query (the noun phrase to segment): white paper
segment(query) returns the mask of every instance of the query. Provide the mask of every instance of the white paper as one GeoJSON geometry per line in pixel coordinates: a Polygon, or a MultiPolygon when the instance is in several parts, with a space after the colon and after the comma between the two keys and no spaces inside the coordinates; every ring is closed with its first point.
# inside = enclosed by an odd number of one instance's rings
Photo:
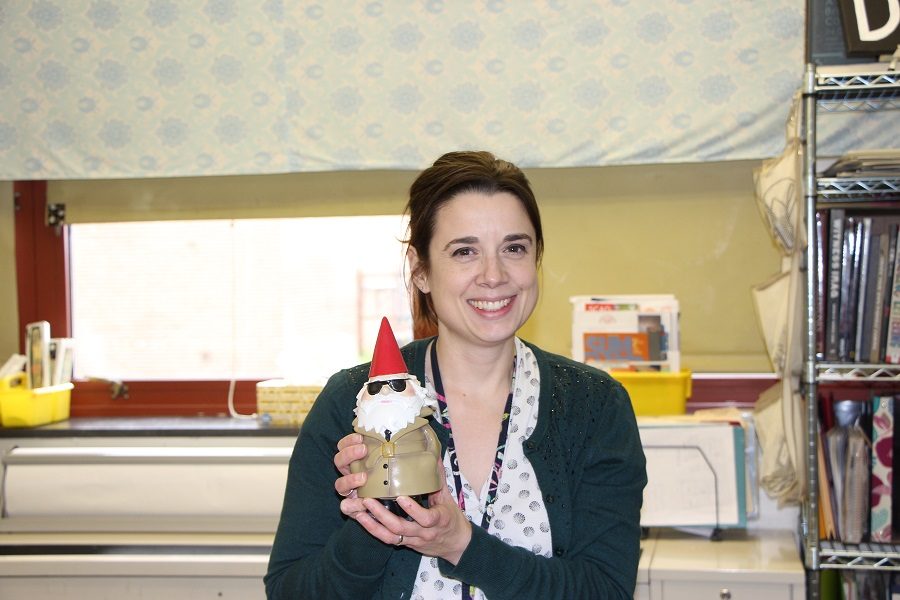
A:
{"type": "Polygon", "coordinates": [[[27,358],[25,355],[17,354],[12,354],[0,368],[0,378],[5,378],[24,371],[27,363],[27,358]]]}

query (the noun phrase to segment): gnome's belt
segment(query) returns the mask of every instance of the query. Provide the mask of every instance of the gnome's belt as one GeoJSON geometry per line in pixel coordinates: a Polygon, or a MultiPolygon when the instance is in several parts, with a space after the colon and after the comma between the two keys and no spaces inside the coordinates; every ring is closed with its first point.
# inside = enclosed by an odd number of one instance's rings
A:
{"type": "MultiPolygon", "coordinates": [[[[396,441],[385,441],[378,444],[379,451],[369,453],[369,460],[383,458],[392,458],[406,454],[423,453],[429,449],[426,440],[423,435],[420,439],[403,439],[396,441]]],[[[376,447],[377,441],[370,439],[368,445],[374,450],[376,447]]]]}
{"type": "Polygon", "coordinates": [[[381,456],[384,458],[391,458],[395,456],[396,452],[396,444],[393,442],[385,442],[381,444],[381,456]]]}

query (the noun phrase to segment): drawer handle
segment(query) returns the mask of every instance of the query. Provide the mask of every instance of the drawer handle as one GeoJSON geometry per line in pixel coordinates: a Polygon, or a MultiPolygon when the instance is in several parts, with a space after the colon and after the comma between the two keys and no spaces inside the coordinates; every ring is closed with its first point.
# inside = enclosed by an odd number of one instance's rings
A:
{"type": "Polygon", "coordinates": [[[731,594],[730,590],[727,588],[722,588],[721,590],[720,588],[719,596],[720,600],[731,600],[732,595],[731,594]]]}

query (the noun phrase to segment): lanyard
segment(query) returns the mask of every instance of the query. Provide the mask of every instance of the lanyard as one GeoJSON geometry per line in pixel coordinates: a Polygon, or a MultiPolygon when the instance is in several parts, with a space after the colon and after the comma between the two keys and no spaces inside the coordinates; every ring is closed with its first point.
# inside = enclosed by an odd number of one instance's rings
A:
{"type": "MultiPolygon", "coordinates": [[[[435,390],[443,427],[448,431],[449,437],[447,447],[447,452],[455,485],[457,502],[460,508],[465,512],[465,501],[461,473],[458,462],[449,414],[449,410],[446,400],[438,365],[435,340],[431,347],[431,364],[435,390]]],[[[514,385],[511,385],[502,417],[502,422],[497,444],[497,449],[482,516],[481,527],[486,530],[492,517],[492,506],[496,499],[504,457],[508,433],[514,385]]],[[[463,600],[470,600],[474,592],[474,587],[463,584],[463,600]]]]}

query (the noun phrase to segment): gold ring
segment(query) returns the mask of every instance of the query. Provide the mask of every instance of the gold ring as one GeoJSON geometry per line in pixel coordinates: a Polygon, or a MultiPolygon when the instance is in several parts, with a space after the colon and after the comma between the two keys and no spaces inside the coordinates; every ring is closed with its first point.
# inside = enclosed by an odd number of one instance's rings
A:
{"type": "Polygon", "coordinates": [[[400,533],[398,541],[396,545],[400,545],[403,544],[404,538],[405,537],[401,534],[400,533]]]}

